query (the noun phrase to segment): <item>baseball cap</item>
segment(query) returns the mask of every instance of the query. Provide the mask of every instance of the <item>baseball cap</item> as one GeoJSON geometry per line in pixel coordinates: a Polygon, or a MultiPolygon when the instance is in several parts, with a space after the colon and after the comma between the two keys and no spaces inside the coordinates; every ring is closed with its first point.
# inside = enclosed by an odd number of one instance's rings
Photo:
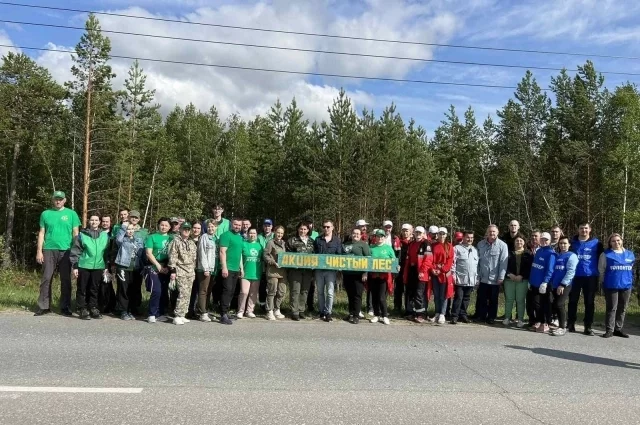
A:
{"type": "Polygon", "coordinates": [[[377,229],[374,231],[374,235],[383,237],[386,236],[385,230],[377,229]]]}
{"type": "Polygon", "coordinates": [[[420,233],[425,233],[425,228],[422,226],[418,226],[415,228],[415,232],[420,233]]]}
{"type": "Polygon", "coordinates": [[[273,225],[273,223],[271,219],[265,219],[263,223],[263,225],[273,225]]]}
{"type": "Polygon", "coordinates": [[[438,233],[441,233],[448,234],[448,232],[446,228],[445,227],[442,227],[438,228],[438,233]]]}
{"type": "Polygon", "coordinates": [[[388,220],[385,220],[383,223],[383,227],[393,227],[393,225],[392,221],[388,220]]]}
{"type": "Polygon", "coordinates": [[[171,217],[169,221],[171,222],[169,223],[177,223],[179,222],[179,218],[177,217],[171,217]]]}
{"type": "Polygon", "coordinates": [[[544,239],[551,240],[551,237],[549,233],[548,232],[544,232],[540,235],[540,239],[544,239]]]}
{"type": "Polygon", "coordinates": [[[406,223],[402,225],[401,229],[404,230],[409,230],[411,229],[411,225],[407,223],[406,223]]]}
{"type": "Polygon", "coordinates": [[[135,217],[140,218],[140,214],[137,210],[133,210],[129,212],[129,217],[135,217]]]}
{"type": "Polygon", "coordinates": [[[62,191],[54,191],[52,195],[52,198],[57,199],[62,199],[66,198],[66,196],[64,192],[62,191]]]}
{"type": "Polygon", "coordinates": [[[191,223],[185,221],[185,223],[184,221],[180,227],[182,229],[191,229],[192,227],[191,223]]]}
{"type": "Polygon", "coordinates": [[[433,225],[429,227],[429,233],[432,234],[437,234],[439,230],[438,226],[433,225]]]}
{"type": "Polygon", "coordinates": [[[455,232],[454,236],[455,240],[462,240],[464,237],[463,233],[461,232],[455,232]]]}
{"type": "Polygon", "coordinates": [[[355,225],[358,226],[364,226],[370,224],[368,223],[363,219],[359,219],[356,223],[355,225]]]}

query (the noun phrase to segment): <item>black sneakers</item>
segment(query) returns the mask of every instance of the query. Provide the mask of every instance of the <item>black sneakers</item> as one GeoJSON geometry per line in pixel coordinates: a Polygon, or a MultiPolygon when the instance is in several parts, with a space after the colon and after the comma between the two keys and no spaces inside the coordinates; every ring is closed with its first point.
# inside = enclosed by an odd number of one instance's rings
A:
{"type": "Polygon", "coordinates": [[[594,331],[590,328],[585,328],[583,334],[587,336],[593,336],[595,335],[594,331]]]}
{"type": "Polygon", "coordinates": [[[574,324],[570,324],[568,327],[568,331],[571,333],[575,333],[576,331],[575,325],[574,324]]]}
{"type": "Polygon", "coordinates": [[[614,330],[613,335],[619,337],[625,338],[629,338],[629,335],[625,333],[621,330],[614,330]]]}
{"type": "Polygon", "coordinates": [[[297,314],[293,314],[291,318],[294,321],[300,321],[300,316],[297,314]]]}
{"type": "Polygon", "coordinates": [[[607,331],[601,336],[604,338],[611,338],[613,336],[613,332],[609,331],[607,331]]]}
{"type": "Polygon", "coordinates": [[[51,310],[49,309],[43,309],[39,308],[39,309],[35,311],[34,316],[40,316],[45,315],[51,313],[51,310]]]}
{"type": "Polygon", "coordinates": [[[332,315],[329,313],[328,315],[327,313],[324,319],[327,322],[332,322],[333,320],[332,315]]]}
{"type": "Polygon", "coordinates": [[[228,325],[232,325],[233,323],[229,318],[227,314],[223,314],[220,318],[219,322],[222,324],[228,325]]]}
{"type": "Polygon", "coordinates": [[[98,309],[96,308],[92,308],[90,311],[91,318],[96,319],[102,319],[102,315],[98,309]]]}
{"type": "Polygon", "coordinates": [[[82,309],[80,312],[80,319],[85,320],[90,320],[91,318],[90,312],[86,309],[82,309]]]}
{"type": "Polygon", "coordinates": [[[72,311],[67,307],[68,308],[64,308],[61,310],[61,314],[65,316],[70,317],[73,315],[72,311]]]}

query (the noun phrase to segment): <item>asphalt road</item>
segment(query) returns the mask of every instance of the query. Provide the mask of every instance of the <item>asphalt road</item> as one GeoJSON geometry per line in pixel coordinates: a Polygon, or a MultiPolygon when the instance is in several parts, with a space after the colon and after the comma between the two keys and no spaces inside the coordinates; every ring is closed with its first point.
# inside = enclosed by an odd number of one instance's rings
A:
{"type": "Polygon", "coordinates": [[[193,322],[181,327],[163,323],[125,322],[110,318],[85,322],[53,315],[38,318],[23,314],[1,314],[0,319],[0,424],[9,424],[289,424],[555,424],[640,423],[640,337],[604,339],[573,334],[559,338],[513,329],[468,325],[359,324],[285,321],[274,323],[259,319],[238,321],[231,326],[193,322]],[[30,392],[35,387],[55,387],[44,391],[63,390],[68,387],[134,389],[139,393],[68,393],[30,392]],[[15,387],[29,387],[18,393],[15,387]]]}

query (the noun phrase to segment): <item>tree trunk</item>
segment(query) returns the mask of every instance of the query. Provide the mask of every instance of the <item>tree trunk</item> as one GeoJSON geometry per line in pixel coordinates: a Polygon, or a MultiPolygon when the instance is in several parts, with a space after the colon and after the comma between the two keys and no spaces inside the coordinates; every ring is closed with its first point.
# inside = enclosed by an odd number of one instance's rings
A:
{"type": "Polygon", "coordinates": [[[2,260],[2,264],[3,268],[8,269],[12,263],[11,249],[13,241],[13,231],[15,212],[16,186],[17,178],[18,160],[21,146],[19,141],[14,142],[13,156],[11,170],[11,175],[9,185],[9,192],[7,210],[7,216],[3,255],[2,260]]]}
{"type": "MultiPolygon", "coordinates": [[[[71,193],[71,209],[75,210],[75,193],[76,189],[75,182],[75,167],[76,139],[76,135],[74,134],[73,138],[72,159],[72,171],[71,180],[72,184],[71,193]]],[[[74,133],[75,133],[75,129],[74,128],[74,133]]]]}
{"type": "Polygon", "coordinates": [[[130,142],[130,149],[131,149],[129,182],[127,202],[127,208],[131,208],[131,202],[133,187],[133,176],[134,150],[136,139],[136,112],[135,105],[132,114],[132,128],[130,142]]]}
{"type": "Polygon", "coordinates": [[[490,210],[489,200],[487,184],[484,168],[482,168],[482,174],[484,186],[485,194],[485,198],[489,223],[488,222],[489,225],[493,224],[491,217],[490,210]]]}
{"type": "MultiPolygon", "coordinates": [[[[88,210],[88,202],[90,182],[90,167],[91,145],[91,91],[92,89],[91,80],[90,78],[87,87],[86,123],[85,133],[84,156],[83,181],[83,195],[82,218],[82,225],[85,226],[87,222],[88,210]]],[[[91,76],[91,69],[89,72],[91,76]]]]}
{"type": "Polygon", "coordinates": [[[621,236],[624,241],[625,230],[626,218],[627,200],[628,180],[628,164],[625,164],[624,173],[624,189],[623,202],[622,217],[621,236]]]}
{"type": "Polygon", "coordinates": [[[159,170],[158,159],[156,158],[153,171],[151,184],[149,192],[147,204],[145,209],[145,213],[142,227],[144,228],[146,224],[147,217],[149,210],[150,205],[155,183],[155,178],[158,171],[159,170]]]}

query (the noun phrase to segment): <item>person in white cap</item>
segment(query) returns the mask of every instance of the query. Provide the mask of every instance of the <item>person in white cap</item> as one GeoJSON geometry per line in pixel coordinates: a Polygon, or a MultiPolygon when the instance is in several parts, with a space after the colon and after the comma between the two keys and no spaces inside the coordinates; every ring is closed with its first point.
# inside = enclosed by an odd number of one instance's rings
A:
{"type": "Polygon", "coordinates": [[[399,259],[398,263],[401,268],[396,276],[394,290],[394,310],[400,315],[403,311],[403,298],[404,300],[404,308],[405,316],[412,314],[410,307],[410,301],[408,297],[408,293],[405,289],[406,280],[404,278],[404,271],[407,252],[409,245],[413,240],[413,226],[407,223],[404,223],[401,228],[401,235],[399,239],[400,244],[399,259]]]}
{"type": "Polygon", "coordinates": [[[396,236],[392,234],[393,228],[393,223],[389,220],[385,220],[383,223],[383,228],[385,232],[385,243],[392,247],[397,257],[399,256],[400,249],[401,247],[400,243],[400,239],[396,236]]]}
{"type": "Polygon", "coordinates": [[[438,235],[439,227],[434,225],[432,225],[428,228],[428,232],[427,239],[430,243],[432,243],[437,240],[438,235]]]}
{"type": "Polygon", "coordinates": [[[551,236],[548,232],[542,232],[540,239],[540,247],[536,253],[531,269],[529,283],[530,286],[527,295],[527,301],[529,317],[529,325],[533,327],[535,331],[543,333],[548,333],[551,320],[550,297],[552,289],[551,284],[556,261],[556,251],[550,246],[551,236]]]}
{"type": "Polygon", "coordinates": [[[427,316],[428,299],[426,296],[426,288],[430,273],[432,255],[431,250],[431,246],[424,236],[426,230],[421,225],[415,228],[415,239],[409,244],[405,261],[403,268],[403,279],[406,285],[407,299],[408,302],[406,306],[407,313],[407,319],[422,323],[427,316]]]}
{"type": "Polygon", "coordinates": [[[367,232],[368,227],[366,227],[370,224],[363,219],[358,219],[355,224],[355,228],[356,228],[360,229],[361,233],[361,240],[365,242],[369,242],[369,236],[367,232]]]}
{"type": "Polygon", "coordinates": [[[434,295],[435,309],[435,321],[439,324],[444,324],[445,320],[446,300],[452,297],[454,292],[454,279],[452,271],[454,259],[453,245],[447,241],[448,230],[443,226],[438,229],[437,239],[431,244],[432,260],[430,288],[434,295]]]}

